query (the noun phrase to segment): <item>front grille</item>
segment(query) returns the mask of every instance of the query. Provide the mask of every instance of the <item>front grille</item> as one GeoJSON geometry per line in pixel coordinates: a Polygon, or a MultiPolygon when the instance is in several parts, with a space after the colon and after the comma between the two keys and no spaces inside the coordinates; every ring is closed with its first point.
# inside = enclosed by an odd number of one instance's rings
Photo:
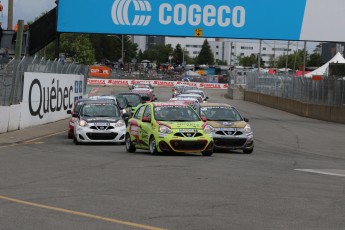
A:
{"type": "Polygon", "coordinates": [[[170,144],[175,150],[181,150],[179,151],[188,150],[196,150],[196,151],[205,149],[206,146],[208,142],[206,141],[208,140],[189,141],[179,140],[172,140],[171,139],[170,144]]]}
{"type": "Polygon", "coordinates": [[[213,138],[214,140],[215,145],[219,146],[230,147],[239,147],[243,146],[246,142],[247,140],[244,138],[236,138],[230,139],[232,138],[227,139],[217,138],[213,138]]]}
{"type": "Polygon", "coordinates": [[[90,129],[97,130],[103,130],[114,129],[114,127],[112,126],[91,126],[90,129]]]}
{"type": "Polygon", "coordinates": [[[227,136],[238,136],[244,134],[240,131],[220,131],[222,130],[214,132],[218,135],[227,136]]]}
{"type": "Polygon", "coordinates": [[[177,132],[179,133],[175,133],[174,136],[179,137],[199,137],[204,135],[202,133],[186,132],[177,132]]]}
{"type": "Polygon", "coordinates": [[[86,133],[86,134],[90,140],[112,140],[116,138],[118,134],[116,133],[86,133]]]}

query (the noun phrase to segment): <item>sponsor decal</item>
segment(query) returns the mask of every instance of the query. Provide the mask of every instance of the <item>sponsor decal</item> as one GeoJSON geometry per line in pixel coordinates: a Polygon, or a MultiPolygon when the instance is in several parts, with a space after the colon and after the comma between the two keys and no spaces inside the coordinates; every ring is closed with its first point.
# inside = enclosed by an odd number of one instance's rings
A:
{"type": "Polygon", "coordinates": [[[29,89],[29,102],[28,100],[30,114],[33,116],[38,116],[41,120],[47,112],[48,113],[64,110],[72,109],[75,101],[82,97],[82,95],[78,96],[75,96],[75,93],[82,93],[82,81],[75,81],[73,85],[67,86],[61,86],[59,80],[55,80],[55,78],[53,78],[50,86],[44,86],[39,79],[35,78],[31,83],[29,89]],[[38,101],[33,102],[33,98],[39,96],[38,101]]]}

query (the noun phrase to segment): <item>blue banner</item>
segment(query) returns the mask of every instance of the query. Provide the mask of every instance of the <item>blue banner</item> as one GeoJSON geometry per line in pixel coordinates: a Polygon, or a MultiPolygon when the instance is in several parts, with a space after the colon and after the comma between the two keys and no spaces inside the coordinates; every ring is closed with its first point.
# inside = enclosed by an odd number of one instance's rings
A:
{"type": "Polygon", "coordinates": [[[230,0],[218,0],[213,2],[193,0],[105,0],[100,1],[82,0],[59,0],[58,7],[58,32],[94,33],[111,34],[142,35],[183,36],[190,37],[199,36],[203,37],[238,38],[279,39],[290,40],[299,40],[301,31],[306,3],[307,0],[230,0]]]}

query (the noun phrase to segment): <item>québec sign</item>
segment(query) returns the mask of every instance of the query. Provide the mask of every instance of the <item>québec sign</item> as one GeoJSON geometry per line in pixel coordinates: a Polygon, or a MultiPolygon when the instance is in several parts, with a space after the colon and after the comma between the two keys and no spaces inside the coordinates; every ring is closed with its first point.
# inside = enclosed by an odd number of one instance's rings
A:
{"type": "Polygon", "coordinates": [[[329,1],[321,0],[223,0],[212,1],[184,0],[111,0],[96,2],[92,0],[59,0],[58,7],[58,32],[96,33],[113,34],[144,35],[179,36],[193,37],[195,29],[202,29],[204,37],[270,39],[328,41],[344,41],[345,31],[338,28],[342,28],[342,21],[337,19],[345,10],[345,0],[333,0],[329,1]]]}

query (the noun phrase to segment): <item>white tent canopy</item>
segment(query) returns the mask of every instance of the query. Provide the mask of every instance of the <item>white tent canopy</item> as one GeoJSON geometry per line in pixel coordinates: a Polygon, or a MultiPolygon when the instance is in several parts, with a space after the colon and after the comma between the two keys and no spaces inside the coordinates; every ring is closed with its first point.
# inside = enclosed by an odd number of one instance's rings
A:
{"type": "Polygon", "coordinates": [[[185,72],[185,75],[188,76],[199,76],[201,75],[191,70],[189,70],[185,72]]]}
{"type": "Polygon", "coordinates": [[[305,77],[311,77],[315,75],[325,75],[326,72],[328,68],[330,63],[345,63],[345,60],[343,56],[338,52],[332,59],[317,69],[313,71],[306,74],[305,73],[305,77]]]}

